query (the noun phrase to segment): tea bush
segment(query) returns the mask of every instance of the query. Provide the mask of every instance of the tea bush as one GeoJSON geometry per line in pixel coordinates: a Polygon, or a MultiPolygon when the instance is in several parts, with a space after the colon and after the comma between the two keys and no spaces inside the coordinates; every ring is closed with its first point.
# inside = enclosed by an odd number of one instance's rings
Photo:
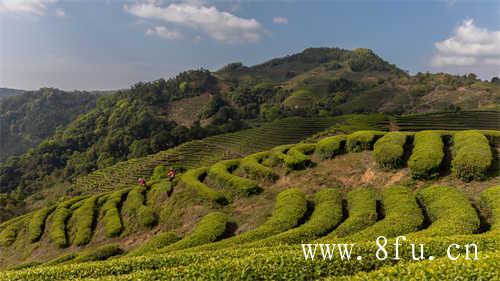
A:
{"type": "Polygon", "coordinates": [[[440,167],[444,157],[444,144],[440,133],[435,131],[423,131],[415,134],[414,139],[414,148],[408,162],[409,174],[416,179],[430,179],[439,176],[440,167]]]}
{"type": "Polygon", "coordinates": [[[452,162],[452,172],[459,178],[465,181],[478,180],[483,180],[486,178],[488,169],[491,167],[493,158],[488,139],[482,134],[476,131],[464,131],[455,133],[453,138],[454,144],[454,156],[452,162]]]}
{"type": "Polygon", "coordinates": [[[404,146],[407,140],[407,134],[399,132],[389,132],[379,139],[377,141],[374,146],[373,157],[380,167],[388,169],[395,169],[400,167],[404,164],[403,159],[405,153],[404,146]]]}

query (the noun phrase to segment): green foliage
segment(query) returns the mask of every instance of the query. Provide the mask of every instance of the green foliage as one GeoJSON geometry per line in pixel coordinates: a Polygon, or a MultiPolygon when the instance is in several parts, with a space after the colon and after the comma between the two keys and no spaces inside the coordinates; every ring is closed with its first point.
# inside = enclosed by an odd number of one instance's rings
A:
{"type": "Polygon", "coordinates": [[[72,261],[73,262],[79,262],[100,261],[105,260],[113,256],[119,255],[123,253],[123,251],[118,244],[111,244],[107,245],[101,246],[100,247],[83,252],[82,253],[77,255],[72,261]]]}
{"type": "Polygon", "coordinates": [[[208,172],[208,176],[221,187],[230,189],[236,193],[248,196],[259,192],[260,189],[257,183],[251,180],[234,175],[231,172],[235,170],[239,166],[240,160],[238,159],[229,160],[221,161],[211,166],[208,172]]]}
{"type": "Polygon", "coordinates": [[[399,132],[389,132],[382,137],[375,143],[374,147],[373,156],[376,161],[380,167],[388,169],[395,169],[400,167],[404,164],[403,162],[404,150],[404,146],[407,140],[407,134],[399,132]]]}
{"type": "Polygon", "coordinates": [[[408,162],[409,173],[413,178],[420,179],[428,179],[437,177],[439,174],[440,167],[444,157],[444,144],[439,132],[433,131],[423,131],[415,134],[414,139],[414,145],[413,150],[408,162]]]}
{"type": "Polygon", "coordinates": [[[123,227],[122,220],[120,214],[120,210],[122,201],[127,194],[131,190],[128,188],[111,193],[102,208],[103,216],[103,221],[105,232],[107,237],[114,237],[119,235],[123,231],[123,227]]]}
{"type": "Polygon", "coordinates": [[[213,189],[202,183],[201,179],[205,177],[208,169],[204,167],[200,168],[194,169],[189,170],[182,175],[181,176],[180,180],[186,187],[194,189],[202,198],[207,199],[211,202],[225,205],[229,202],[227,200],[223,194],[213,189]]]}
{"type": "Polygon", "coordinates": [[[122,212],[126,214],[130,221],[132,221],[146,227],[151,227],[155,225],[157,221],[157,217],[152,207],[144,205],[145,199],[144,195],[146,191],[146,187],[142,186],[136,186],[130,190],[127,197],[125,203],[124,201],[122,212]]]}
{"type": "Polygon", "coordinates": [[[425,208],[427,214],[432,224],[426,229],[411,235],[416,237],[429,236],[442,236],[460,234],[473,234],[478,230],[479,224],[479,219],[475,210],[467,198],[459,191],[453,187],[441,186],[433,186],[420,190],[417,195],[417,198],[425,208]]]}
{"type": "Polygon", "coordinates": [[[247,246],[256,247],[272,246],[278,244],[297,244],[307,242],[328,232],[340,223],[343,217],[342,206],[342,198],[340,192],[335,189],[324,189],[315,194],[315,198],[314,202],[315,206],[312,215],[306,223],[300,226],[281,233],[258,241],[247,246]]]}
{"type": "Polygon", "coordinates": [[[56,206],[50,206],[45,208],[44,208],[34,213],[34,214],[28,226],[29,238],[32,243],[39,241],[45,229],[46,221],[49,215],[55,210],[56,206]]]}
{"type": "Polygon", "coordinates": [[[316,153],[317,153],[322,160],[329,159],[333,158],[333,157],[342,153],[343,152],[346,141],[346,136],[344,135],[335,135],[337,136],[328,137],[321,140],[317,143],[316,153]]]}
{"type": "Polygon", "coordinates": [[[171,192],[173,188],[171,182],[166,180],[165,180],[160,181],[155,183],[152,183],[152,185],[149,191],[146,196],[147,197],[146,201],[148,206],[154,206],[171,192]]]}
{"type": "Polygon", "coordinates": [[[49,234],[51,241],[61,248],[68,247],[69,243],[66,230],[67,230],[67,222],[71,216],[72,212],[71,208],[83,199],[83,197],[75,197],[75,198],[65,201],[59,204],[53,213],[52,218],[52,225],[49,234]]]}
{"type": "Polygon", "coordinates": [[[364,272],[351,277],[344,277],[336,280],[356,281],[361,280],[395,280],[408,281],[412,280],[447,281],[456,281],[458,278],[462,280],[495,280],[498,276],[498,261],[500,258],[500,252],[496,251],[490,252],[481,252],[480,260],[467,260],[463,257],[455,261],[451,261],[448,257],[444,257],[434,261],[425,261],[409,264],[405,263],[396,265],[391,267],[386,267],[376,271],[367,273],[364,272]]]}
{"type": "Polygon", "coordinates": [[[411,190],[405,187],[399,186],[393,186],[383,190],[382,195],[382,203],[385,213],[384,219],[348,237],[348,240],[353,241],[373,240],[380,236],[383,236],[389,238],[414,232],[418,230],[422,226],[424,219],[423,215],[411,190]]]}
{"type": "Polygon", "coordinates": [[[499,232],[500,230],[500,185],[498,186],[490,187],[481,193],[480,200],[480,204],[482,208],[488,212],[488,216],[491,227],[489,230],[499,232]]]}
{"type": "Polygon", "coordinates": [[[127,253],[127,256],[139,256],[147,254],[168,246],[176,242],[180,239],[175,233],[171,232],[163,232],[156,235],[147,241],[131,251],[127,253]]]}
{"type": "Polygon", "coordinates": [[[225,232],[227,227],[228,219],[229,219],[227,214],[220,212],[212,212],[202,218],[197,224],[194,230],[187,236],[181,240],[161,249],[160,248],[160,252],[165,252],[177,250],[184,249],[213,242],[220,238],[225,232]]]}
{"type": "Polygon", "coordinates": [[[1,231],[0,236],[0,246],[6,247],[11,245],[14,243],[21,228],[25,226],[24,220],[19,220],[21,221],[16,221],[10,224],[1,231]]]}
{"type": "Polygon", "coordinates": [[[151,181],[163,179],[167,178],[167,174],[169,170],[168,168],[162,165],[161,165],[154,167],[153,173],[151,177],[151,181]]]}
{"type": "Polygon", "coordinates": [[[73,218],[76,224],[76,230],[75,237],[73,243],[78,246],[82,246],[87,244],[91,241],[92,237],[93,228],[94,222],[96,218],[97,206],[98,195],[89,198],[84,201],[83,202],[82,206],[77,209],[73,214],[73,218]]]}
{"type": "Polygon", "coordinates": [[[348,193],[347,199],[348,207],[348,218],[328,235],[318,240],[326,242],[335,239],[353,234],[370,226],[376,222],[377,218],[376,199],[376,195],[373,189],[359,188],[348,193]]]}
{"type": "Polygon", "coordinates": [[[293,189],[288,189],[278,194],[274,208],[273,215],[263,224],[255,229],[233,237],[214,243],[199,247],[199,249],[218,249],[230,246],[239,245],[261,239],[286,231],[298,225],[299,221],[303,218],[307,210],[307,203],[304,192],[298,189],[292,188],[293,189]]]}
{"type": "Polygon", "coordinates": [[[287,153],[287,157],[284,158],[284,163],[286,167],[296,170],[305,168],[311,164],[311,162],[308,156],[313,153],[316,147],[316,144],[302,143],[295,145],[290,148],[287,153]]]}
{"type": "Polygon", "coordinates": [[[486,178],[488,169],[491,167],[493,158],[488,139],[482,134],[476,131],[464,131],[455,133],[453,138],[454,142],[454,157],[452,161],[452,172],[459,178],[465,181],[478,180],[482,180],[486,178]]]}
{"type": "Polygon", "coordinates": [[[359,152],[365,150],[372,150],[373,146],[377,139],[384,135],[384,132],[372,131],[358,131],[347,136],[346,147],[349,152],[359,152]]]}
{"type": "Polygon", "coordinates": [[[272,181],[276,181],[279,177],[273,170],[273,169],[262,164],[263,161],[269,156],[270,152],[266,151],[265,152],[261,152],[250,155],[244,158],[240,162],[240,166],[245,172],[249,176],[254,179],[264,179],[272,181]]]}

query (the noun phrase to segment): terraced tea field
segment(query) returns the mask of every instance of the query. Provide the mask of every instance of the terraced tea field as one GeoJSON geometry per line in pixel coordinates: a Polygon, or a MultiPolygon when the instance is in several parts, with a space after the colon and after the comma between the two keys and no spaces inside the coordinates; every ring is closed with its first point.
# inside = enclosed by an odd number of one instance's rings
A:
{"type": "Polygon", "coordinates": [[[99,170],[76,180],[73,190],[80,192],[89,192],[112,190],[125,185],[134,184],[138,177],[149,177],[155,166],[162,165],[173,167],[191,168],[211,164],[219,160],[242,156],[268,149],[281,144],[295,143],[311,135],[326,129],[340,120],[336,118],[301,118],[297,117],[280,120],[257,128],[245,130],[239,132],[219,135],[189,142],[172,149],[144,157],[121,162],[111,167],[99,170]]]}
{"type": "MultiPolygon", "coordinates": [[[[150,180],[147,187],[129,186],[109,192],[74,198],[0,224],[0,243],[3,254],[2,266],[9,267],[22,261],[27,268],[0,273],[0,280],[224,280],[268,280],[299,279],[370,280],[382,278],[401,280],[415,276],[430,280],[455,280],[456,273],[482,280],[493,280],[497,277],[500,234],[500,185],[494,152],[494,139],[500,136],[498,131],[439,131],[413,132],[359,131],[351,134],[327,137],[318,142],[283,145],[243,157],[227,160],[188,170],[171,183],[164,179],[150,180]],[[405,178],[397,182],[387,181],[381,186],[349,186],[327,181],[319,185],[317,179],[304,185],[297,179],[309,173],[320,179],[344,168],[335,165],[346,162],[370,164],[381,174],[395,176],[405,172],[405,178]],[[357,243],[351,256],[361,256],[362,260],[343,261],[338,258],[323,261],[319,256],[314,260],[304,258],[300,243],[336,243],[340,241],[357,243]],[[445,257],[449,243],[478,245],[480,261],[465,260],[451,261],[445,257]],[[399,247],[402,262],[391,258],[380,260],[375,257],[377,247],[374,241],[380,235],[390,238],[385,249],[394,254],[394,238],[405,234],[409,240],[399,247]],[[426,248],[425,257],[434,256],[436,261],[412,261],[409,242],[424,243],[426,248]]],[[[464,255],[465,247],[455,251],[464,255]]]]}

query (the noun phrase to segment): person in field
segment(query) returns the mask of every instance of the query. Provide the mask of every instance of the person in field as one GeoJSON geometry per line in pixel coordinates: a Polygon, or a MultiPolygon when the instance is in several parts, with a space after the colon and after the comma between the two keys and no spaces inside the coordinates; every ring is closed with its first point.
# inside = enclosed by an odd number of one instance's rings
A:
{"type": "Polygon", "coordinates": [[[146,184],[146,183],[145,179],[141,177],[142,178],[138,178],[138,184],[141,186],[145,186],[146,184]]]}
{"type": "Polygon", "coordinates": [[[168,172],[167,175],[169,179],[170,182],[174,180],[176,175],[175,171],[172,167],[168,172]]]}

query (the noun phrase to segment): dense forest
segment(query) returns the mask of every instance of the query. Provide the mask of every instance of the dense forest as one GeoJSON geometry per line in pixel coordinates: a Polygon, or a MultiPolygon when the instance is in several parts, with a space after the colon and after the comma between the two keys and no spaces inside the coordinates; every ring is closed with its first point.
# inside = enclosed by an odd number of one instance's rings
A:
{"type": "Polygon", "coordinates": [[[201,69],[183,72],[171,79],[137,83],[128,89],[101,96],[96,100],[93,95],[79,95],[80,100],[69,99],[70,94],[44,88],[45,94],[36,99],[30,98],[32,94],[11,98],[0,106],[1,117],[4,121],[2,136],[7,135],[12,140],[1,144],[4,149],[16,142],[22,149],[45,138],[38,146],[21,155],[9,158],[0,165],[0,192],[6,193],[4,201],[9,200],[20,201],[28,195],[55,184],[72,182],[74,178],[128,159],[136,158],[170,148],[187,141],[213,135],[237,130],[288,116],[332,116],[350,113],[383,112],[393,114],[484,109],[496,109],[500,101],[500,86],[495,78],[490,82],[480,80],[473,74],[462,76],[422,73],[413,76],[385,61],[368,49],[345,50],[336,48],[310,48],[300,53],[272,60],[256,66],[247,67],[240,63],[232,63],[215,72],[201,69]],[[53,103],[54,99],[68,99],[67,102],[53,103]],[[50,107],[57,104],[63,107],[50,107]]]}
{"type": "Polygon", "coordinates": [[[68,124],[78,116],[88,111],[94,107],[98,95],[85,92],[66,92],[55,89],[47,88],[43,88],[37,91],[28,91],[13,95],[0,100],[0,162],[9,156],[22,154],[28,150],[54,134],[57,127],[62,127],[68,124]]]}

